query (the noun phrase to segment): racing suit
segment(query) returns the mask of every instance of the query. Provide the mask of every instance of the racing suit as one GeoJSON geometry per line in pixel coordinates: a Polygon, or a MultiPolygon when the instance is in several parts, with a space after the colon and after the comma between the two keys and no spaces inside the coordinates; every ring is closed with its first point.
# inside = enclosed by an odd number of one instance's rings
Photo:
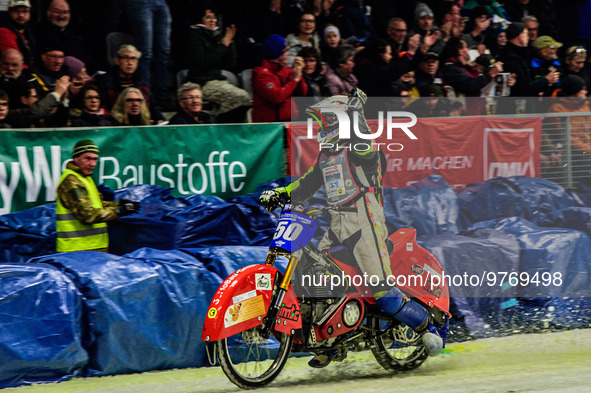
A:
{"type": "MultiPolygon", "coordinates": [[[[386,244],[388,233],[383,208],[382,193],[382,173],[385,167],[385,158],[381,152],[372,150],[366,151],[356,151],[353,147],[356,142],[367,141],[354,137],[345,145],[351,149],[336,149],[336,142],[331,149],[322,149],[314,166],[304,176],[284,188],[294,204],[300,203],[310,198],[324,185],[326,190],[326,198],[329,205],[337,207],[341,206],[357,208],[357,211],[342,211],[332,215],[330,226],[319,244],[321,250],[342,244],[351,250],[361,270],[369,275],[377,276],[382,283],[391,274],[388,250],[386,244]]],[[[359,113],[360,132],[369,133],[369,128],[363,115],[359,113]]]]}

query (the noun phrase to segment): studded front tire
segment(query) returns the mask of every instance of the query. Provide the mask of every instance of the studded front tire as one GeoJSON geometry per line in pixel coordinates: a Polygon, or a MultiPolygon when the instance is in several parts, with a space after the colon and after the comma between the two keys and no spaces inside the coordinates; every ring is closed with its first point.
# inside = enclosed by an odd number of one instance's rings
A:
{"type": "Polygon", "coordinates": [[[253,389],[262,387],[270,383],[278,376],[288,359],[292,343],[292,336],[284,333],[274,332],[275,336],[265,339],[259,335],[258,327],[221,340],[217,346],[218,356],[222,369],[231,382],[243,389],[253,389]]]}

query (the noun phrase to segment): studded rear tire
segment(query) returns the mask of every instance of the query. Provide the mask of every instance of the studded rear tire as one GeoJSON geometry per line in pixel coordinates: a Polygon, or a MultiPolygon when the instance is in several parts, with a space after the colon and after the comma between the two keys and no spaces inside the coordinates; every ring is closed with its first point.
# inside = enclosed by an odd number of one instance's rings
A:
{"type": "MultiPolygon", "coordinates": [[[[404,371],[409,371],[417,368],[425,361],[428,356],[426,350],[417,334],[407,326],[402,324],[386,330],[382,332],[371,339],[371,349],[374,356],[378,362],[384,369],[395,372],[404,371]]],[[[381,324],[387,324],[386,322],[375,317],[370,320],[370,327],[374,330],[380,330],[381,324]]]]}

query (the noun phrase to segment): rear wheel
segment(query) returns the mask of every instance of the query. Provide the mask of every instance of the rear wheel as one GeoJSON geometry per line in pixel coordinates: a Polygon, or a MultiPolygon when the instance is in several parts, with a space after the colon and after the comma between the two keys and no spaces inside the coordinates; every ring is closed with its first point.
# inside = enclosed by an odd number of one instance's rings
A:
{"type": "Polygon", "coordinates": [[[371,340],[372,341],[371,350],[378,363],[387,370],[392,371],[410,371],[420,366],[426,359],[428,355],[419,335],[406,325],[400,324],[382,331],[382,325],[388,326],[389,322],[378,318],[372,318],[371,323],[372,330],[379,331],[371,340]]]}
{"type": "Polygon", "coordinates": [[[281,371],[287,360],[292,346],[292,336],[284,333],[275,332],[275,336],[266,339],[260,336],[259,332],[260,326],[230,337],[220,341],[217,347],[218,356],[222,369],[231,382],[244,389],[252,389],[264,386],[273,381],[281,371]]]}

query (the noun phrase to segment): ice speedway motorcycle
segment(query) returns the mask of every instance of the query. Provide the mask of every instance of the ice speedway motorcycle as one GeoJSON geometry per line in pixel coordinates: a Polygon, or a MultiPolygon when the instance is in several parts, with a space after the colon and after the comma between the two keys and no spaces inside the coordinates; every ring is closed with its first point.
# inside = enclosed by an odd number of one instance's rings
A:
{"type": "MultiPolygon", "coordinates": [[[[355,209],[343,207],[337,208],[307,209],[285,203],[264,264],[251,265],[235,271],[220,286],[210,304],[204,324],[202,338],[215,356],[209,360],[215,364],[217,358],[224,372],[231,382],[244,389],[252,389],[267,385],[278,376],[292,351],[319,354],[338,351],[335,361],[343,360],[349,350],[358,351],[369,347],[380,365],[392,372],[411,370],[421,365],[428,356],[419,335],[407,326],[379,310],[366,283],[343,279],[338,287],[332,285],[331,277],[362,277],[351,252],[343,246],[321,251],[311,242],[318,225],[316,218],[321,213],[339,214],[338,209],[355,209]],[[312,285],[303,285],[293,278],[297,268],[302,277],[316,278],[312,285]],[[279,256],[287,258],[288,262],[284,274],[273,265],[279,256]]],[[[450,318],[448,288],[441,280],[444,271],[438,260],[428,251],[417,244],[415,229],[403,228],[390,235],[389,248],[392,274],[397,277],[397,287],[408,297],[418,302],[428,310],[436,327],[445,326],[450,318]],[[401,280],[402,275],[410,279],[401,280]]]]}

